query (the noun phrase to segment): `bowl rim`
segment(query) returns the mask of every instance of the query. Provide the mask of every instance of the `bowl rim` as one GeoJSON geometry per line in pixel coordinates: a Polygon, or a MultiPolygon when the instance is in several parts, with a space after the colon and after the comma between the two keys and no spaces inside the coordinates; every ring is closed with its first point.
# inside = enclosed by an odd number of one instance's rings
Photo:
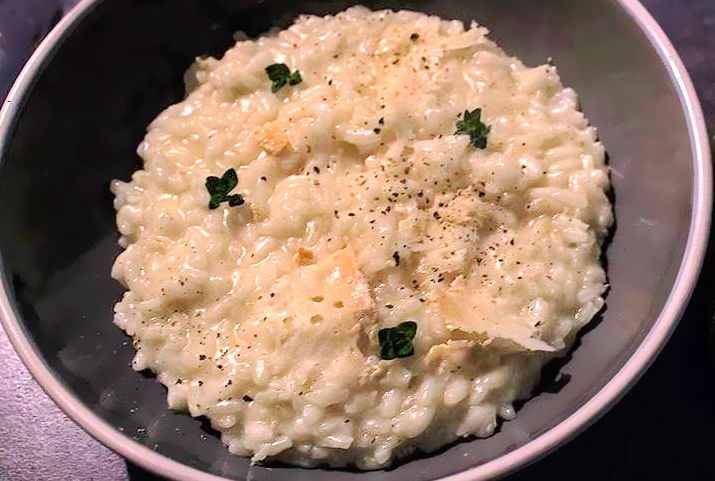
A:
{"type": "MultiPolygon", "coordinates": [[[[503,476],[544,456],[569,440],[593,423],[627,392],[652,362],[672,333],[685,309],[697,281],[708,242],[712,204],[712,177],[709,140],[701,107],[691,79],[681,59],[663,30],[639,0],[617,0],[619,4],[641,30],[657,53],[675,88],[685,115],[693,157],[692,215],[686,246],[675,282],[655,323],[633,354],[610,380],[578,410],[552,428],[518,448],[481,465],[441,478],[441,481],[479,481],[503,476]]],[[[27,335],[10,300],[8,285],[0,278],[0,320],[14,348],[35,379],[43,389],[64,412],[92,436],[117,453],[155,474],[179,481],[229,481],[224,478],[195,469],[156,452],[125,435],[86,407],[53,373],[27,335]]],[[[26,98],[52,54],[81,21],[104,0],[80,0],[57,24],[40,43],[17,77],[0,110],[0,154],[6,151],[8,139],[26,98]]]]}

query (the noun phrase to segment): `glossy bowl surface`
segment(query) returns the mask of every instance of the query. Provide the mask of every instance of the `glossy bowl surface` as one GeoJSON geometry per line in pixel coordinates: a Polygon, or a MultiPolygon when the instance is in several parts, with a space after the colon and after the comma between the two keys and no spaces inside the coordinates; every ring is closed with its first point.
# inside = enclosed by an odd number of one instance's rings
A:
{"type": "Polygon", "coordinates": [[[707,240],[711,202],[710,154],[701,111],[690,80],[671,44],[647,12],[635,0],[502,0],[364,1],[372,8],[408,8],[487,25],[501,46],[533,66],[553,57],[564,82],[579,92],[583,108],[607,147],[613,171],[617,227],[607,251],[610,292],[602,319],[586,332],[561,369],[572,378],[559,392],[542,392],[521,407],[517,419],[504,424],[493,438],[456,443],[433,455],[411,458],[389,470],[363,473],[340,470],[307,470],[282,466],[251,466],[246,459],[230,455],[202,421],[167,411],[164,390],[153,377],[139,375],[128,367],[134,351],[124,334],[112,324],[112,308],[122,290],[108,275],[118,250],[109,180],[128,177],[139,165],[135,150],[149,122],[165,107],[183,97],[182,74],[196,55],[222,53],[232,42],[231,34],[240,29],[254,36],[273,26],[285,27],[297,13],[336,13],[351,4],[345,1],[143,0],[82,0],[45,39],[22,72],[0,112],[0,313],[11,341],[40,384],[67,413],[99,440],[143,467],[173,479],[204,481],[223,479],[315,481],[481,480],[498,476],[534,460],[577,434],[620,397],[652,361],[678,321],[696,280],[707,240]]]}

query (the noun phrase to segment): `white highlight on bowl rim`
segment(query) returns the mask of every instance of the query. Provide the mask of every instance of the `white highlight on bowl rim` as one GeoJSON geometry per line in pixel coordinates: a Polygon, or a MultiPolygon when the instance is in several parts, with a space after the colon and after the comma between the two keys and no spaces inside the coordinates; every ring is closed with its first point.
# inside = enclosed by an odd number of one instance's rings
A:
{"type": "MultiPolygon", "coordinates": [[[[676,280],[660,315],[637,349],[616,374],[582,407],[551,429],[520,447],[491,461],[456,474],[445,477],[440,481],[480,481],[502,476],[544,456],[589,426],[626,393],[656,357],[672,333],[685,309],[698,277],[708,241],[712,203],[712,178],[709,142],[701,107],[691,80],[678,54],[662,29],[638,0],[617,0],[623,8],[639,26],[656,51],[676,87],[686,118],[693,155],[694,170],[692,204],[692,216],[687,243],[676,280]]],[[[168,458],[129,438],[83,405],[52,372],[26,334],[11,304],[7,285],[3,282],[0,291],[0,320],[18,354],[40,385],[65,413],[99,441],[136,464],[161,476],[182,481],[229,481],[225,478],[200,471],[168,458]]],[[[39,45],[18,76],[0,111],[0,153],[5,151],[8,137],[23,103],[45,64],[50,60],[53,52],[81,20],[103,0],[81,0],[58,23],[39,45]]]]}

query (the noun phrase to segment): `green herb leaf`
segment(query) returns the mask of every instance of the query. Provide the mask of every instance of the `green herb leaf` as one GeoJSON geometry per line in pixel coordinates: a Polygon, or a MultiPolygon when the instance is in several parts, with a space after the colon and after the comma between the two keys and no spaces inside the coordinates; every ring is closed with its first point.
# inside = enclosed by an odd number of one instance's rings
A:
{"type": "Polygon", "coordinates": [[[296,71],[290,74],[289,79],[289,85],[293,86],[298,84],[302,82],[302,77],[299,71],[296,70],[296,71]]]}
{"type": "Polygon", "coordinates": [[[456,130],[455,135],[469,135],[471,143],[476,147],[482,149],[486,148],[487,144],[487,136],[492,128],[481,121],[481,109],[478,108],[470,112],[466,109],[462,118],[456,122],[456,130]]]}
{"type": "Polygon", "coordinates": [[[245,202],[243,198],[240,194],[228,195],[238,184],[238,178],[235,169],[231,168],[226,171],[221,178],[212,176],[206,178],[205,185],[208,192],[210,194],[209,209],[215,209],[219,207],[222,202],[228,202],[229,206],[236,206],[241,205],[245,202]]]}
{"type": "Polygon", "coordinates": [[[416,334],[417,324],[412,321],[405,321],[394,327],[381,329],[378,332],[378,338],[380,346],[380,357],[384,360],[391,360],[397,358],[404,358],[414,355],[414,348],[412,342],[416,334]]]}
{"type": "Polygon", "coordinates": [[[286,64],[280,63],[282,64],[272,64],[265,68],[267,74],[272,83],[271,90],[274,93],[278,91],[287,84],[293,86],[302,82],[302,77],[299,71],[296,71],[292,73],[286,64]]]}
{"type": "Polygon", "coordinates": [[[272,64],[265,68],[267,74],[272,83],[271,87],[271,91],[274,93],[281,89],[287,83],[290,76],[290,69],[284,64],[272,64]]]}
{"type": "Polygon", "coordinates": [[[234,194],[229,196],[228,197],[228,202],[229,206],[239,206],[245,203],[245,201],[242,195],[240,194],[234,194]]]}

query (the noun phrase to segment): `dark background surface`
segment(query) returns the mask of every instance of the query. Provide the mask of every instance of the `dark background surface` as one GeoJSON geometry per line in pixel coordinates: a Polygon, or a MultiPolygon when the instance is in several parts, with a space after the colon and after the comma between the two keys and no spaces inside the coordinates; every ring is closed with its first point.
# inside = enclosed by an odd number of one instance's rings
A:
{"type": "MultiPolygon", "coordinates": [[[[551,455],[507,479],[513,481],[540,479],[565,480],[715,480],[715,459],[712,455],[711,433],[715,430],[715,330],[712,319],[715,304],[710,294],[715,274],[715,243],[711,243],[702,276],[688,309],[673,337],[650,369],[622,401],[584,433],[551,455]]],[[[120,459],[92,440],[68,420],[40,391],[8,347],[7,339],[0,335],[0,481],[60,479],[71,480],[124,480],[143,481],[159,479],[131,465],[125,467],[120,459]]],[[[701,100],[711,137],[715,132],[715,0],[642,0],[674,43],[692,77],[701,100]]],[[[11,23],[32,22],[49,26],[60,14],[61,3],[48,0],[0,0],[0,93],[4,92],[17,67],[8,53],[14,46],[11,41],[30,46],[39,39],[13,34],[11,23]]]]}

